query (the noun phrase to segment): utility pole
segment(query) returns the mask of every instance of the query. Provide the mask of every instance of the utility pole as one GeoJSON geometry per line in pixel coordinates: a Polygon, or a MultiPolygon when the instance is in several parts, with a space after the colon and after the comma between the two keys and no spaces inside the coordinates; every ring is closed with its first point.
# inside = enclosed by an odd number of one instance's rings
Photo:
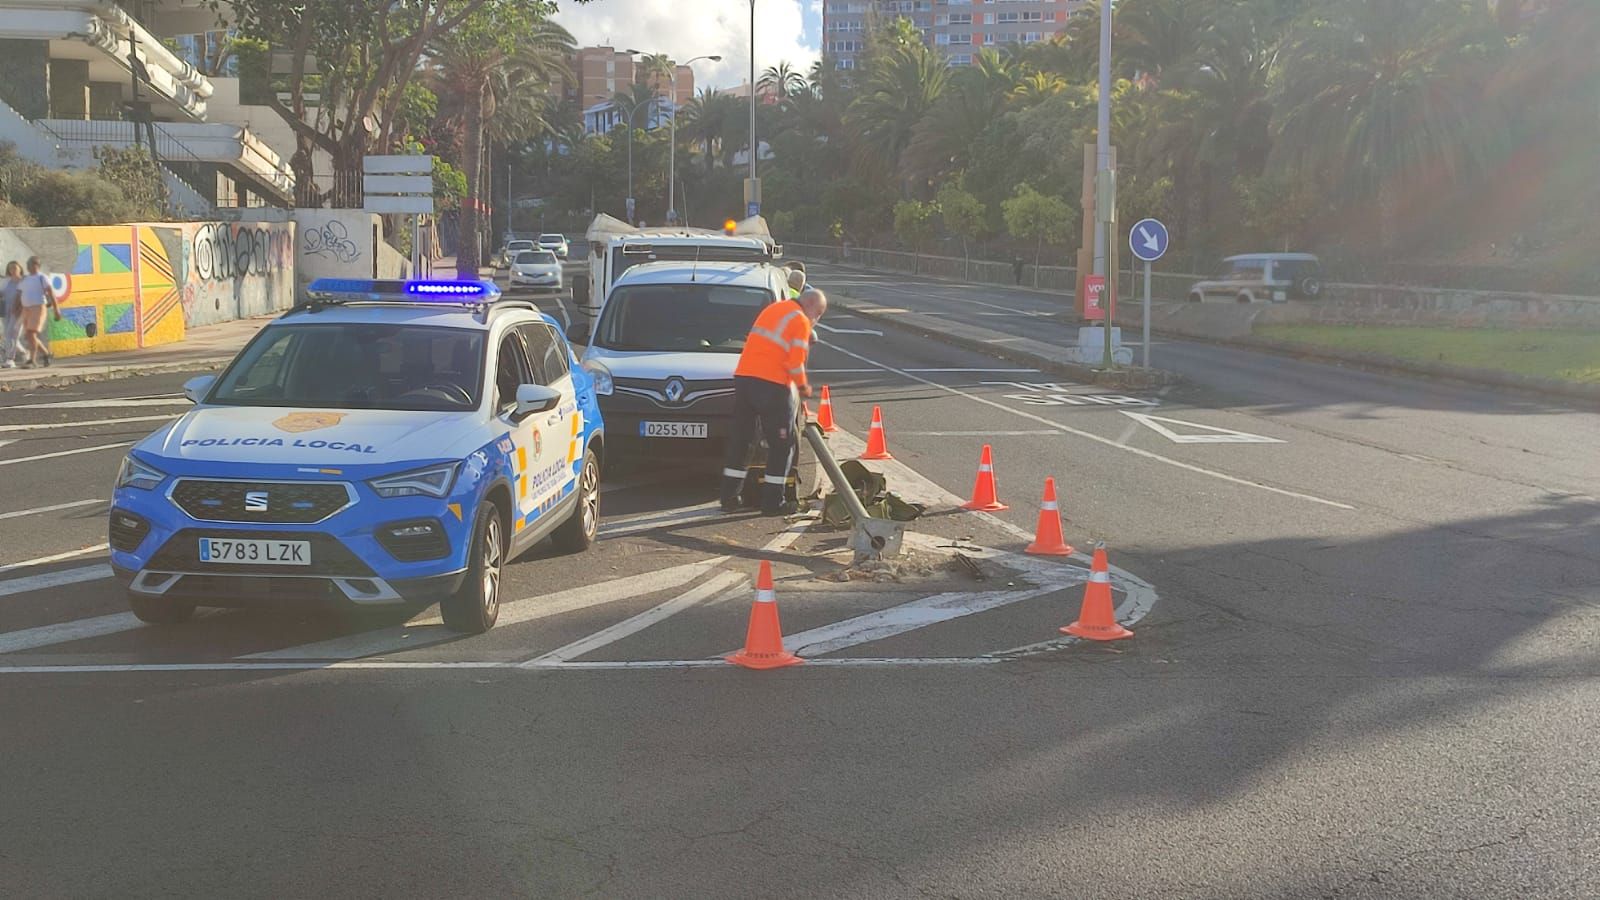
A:
{"type": "Polygon", "coordinates": [[[756,23],[755,8],[756,0],[750,0],[749,97],[749,146],[748,175],[745,186],[746,213],[747,217],[759,214],[761,202],[761,186],[757,174],[756,158],[758,151],[756,127],[756,72],[755,49],[756,23]]]}
{"type": "Polygon", "coordinates": [[[1103,323],[1105,336],[1103,366],[1109,368],[1113,365],[1112,323],[1110,304],[1112,288],[1108,270],[1108,259],[1110,244],[1110,228],[1115,219],[1115,173],[1111,166],[1111,51],[1113,0],[1101,0],[1099,55],[1099,87],[1096,156],[1096,210],[1097,226],[1095,230],[1093,268],[1094,274],[1105,279],[1101,304],[1105,312],[1103,323]]]}

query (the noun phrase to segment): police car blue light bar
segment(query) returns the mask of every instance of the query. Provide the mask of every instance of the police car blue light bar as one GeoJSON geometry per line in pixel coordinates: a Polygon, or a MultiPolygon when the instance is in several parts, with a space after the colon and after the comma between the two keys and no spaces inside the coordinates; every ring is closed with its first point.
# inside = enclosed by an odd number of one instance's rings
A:
{"type": "Polygon", "coordinates": [[[464,304],[476,304],[495,301],[501,293],[491,280],[386,280],[331,278],[318,278],[307,287],[307,297],[323,303],[396,301],[422,303],[431,302],[464,304]]]}

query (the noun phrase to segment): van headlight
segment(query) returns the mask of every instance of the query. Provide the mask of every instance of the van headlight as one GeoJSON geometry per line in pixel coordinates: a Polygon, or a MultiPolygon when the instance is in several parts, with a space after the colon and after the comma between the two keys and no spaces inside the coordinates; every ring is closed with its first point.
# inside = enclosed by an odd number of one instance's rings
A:
{"type": "Polygon", "coordinates": [[[138,460],[130,454],[123,459],[115,484],[116,488],[130,487],[145,490],[154,490],[167,476],[159,470],[138,460]]]}
{"type": "Polygon", "coordinates": [[[379,497],[394,498],[412,496],[422,496],[442,498],[448,495],[453,484],[459,463],[448,463],[404,472],[371,480],[367,483],[379,497]]]}
{"type": "Polygon", "coordinates": [[[593,378],[595,392],[599,395],[609,396],[613,394],[614,388],[612,375],[604,365],[594,361],[583,361],[582,366],[593,378]]]}

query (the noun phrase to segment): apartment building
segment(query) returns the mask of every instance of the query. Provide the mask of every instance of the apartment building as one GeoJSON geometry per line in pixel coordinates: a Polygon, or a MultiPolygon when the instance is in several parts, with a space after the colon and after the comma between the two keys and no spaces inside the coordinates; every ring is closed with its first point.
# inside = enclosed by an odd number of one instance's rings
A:
{"type": "MultiPolygon", "coordinates": [[[[583,111],[586,130],[592,133],[608,131],[623,120],[626,112],[615,108],[612,99],[619,92],[626,92],[643,74],[636,56],[609,46],[579,48],[570,62],[573,79],[559,81],[551,86],[552,93],[578,105],[583,111]]],[[[659,75],[652,77],[652,84],[662,101],[649,111],[640,111],[634,123],[642,127],[651,128],[669,120],[672,110],[692,101],[695,90],[694,72],[688,65],[677,65],[670,84],[659,75]]]]}
{"type": "MultiPolygon", "coordinates": [[[[14,143],[22,155],[46,166],[75,168],[94,166],[93,149],[100,146],[132,146],[136,122],[141,122],[139,140],[153,144],[175,201],[182,208],[199,214],[217,206],[287,205],[293,198],[293,177],[285,161],[293,147],[292,135],[287,148],[262,138],[243,122],[236,68],[226,53],[226,30],[205,0],[7,0],[0,4],[0,139],[14,143]]],[[[264,107],[257,107],[255,118],[277,117],[264,107]]]]}
{"type": "Polygon", "coordinates": [[[822,51],[839,69],[857,69],[870,31],[875,24],[903,17],[910,20],[921,30],[927,43],[945,52],[952,65],[968,65],[982,47],[1001,48],[1044,41],[1066,27],[1067,19],[1087,6],[1087,0],[826,0],[823,9],[822,51]]]}

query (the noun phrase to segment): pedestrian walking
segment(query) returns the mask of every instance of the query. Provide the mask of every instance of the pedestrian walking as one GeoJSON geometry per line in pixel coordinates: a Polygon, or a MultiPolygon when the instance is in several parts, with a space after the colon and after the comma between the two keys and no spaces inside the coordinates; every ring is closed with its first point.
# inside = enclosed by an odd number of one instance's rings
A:
{"type": "Polygon", "coordinates": [[[733,431],[727,446],[720,496],[723,511],[738,512],[740,493],[748,473],[746,467],[751,443],[759,427],[768,449],[761,501],[762,515],[771,516],[792,514],[795,505],[784,497],[788,475],[796,462],[799,438],[795,430],[800,396],[812,396],[805,368],[813,327],[826,311],[828,301],[822,291],[812,288],[803,292],[797,300],[783,300],[766,307],[758,316],[748,336],[735,371],[735,413],[733,431]]]}
{"type": "Polygon", "coordinates": [[[29,355],[25,367],[31,368],[39,364],[48,367],[54,358],[40,335],[45,326],[47,312],[53,312],[55,320],[60,321],[62,317],[46,275],[42,272],[39,258],[35,256],[27,260],[27,275],[21,279],[18,289],[22,312],[21,319],[24,347],[29,355]]]}
{"type": "Polygon", "coordinates": [[[3,342],[0,346],[3,351],[3,359],[0,359],[0,368],[12,369],[16,367],[15,359],[19,352],[19,340],[21,333],[22,310],[20,302],[20,284],[22,277],[22,265],[13,259],[6,264],[4,280],[0,282],[0,315],[3,315],[3,342]]]}

